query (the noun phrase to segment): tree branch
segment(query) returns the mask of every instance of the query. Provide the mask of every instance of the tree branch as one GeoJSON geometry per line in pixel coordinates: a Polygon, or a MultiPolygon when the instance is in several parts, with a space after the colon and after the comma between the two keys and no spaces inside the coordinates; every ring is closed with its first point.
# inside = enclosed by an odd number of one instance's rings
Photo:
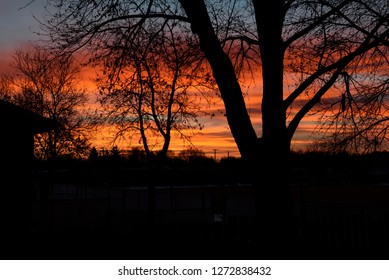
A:
{"type": "Polygon", "coordinates": [[[343,7],[353,0],[346,0],[348,1],[343,1],[339,6],[335,7],[325,14],[321,16],[314,22],[310,25],[301,30],[290,37],[284,43],[284,49],[285,49],[289,46],[295,41],[307,34],[312,30],[321,24],[327,19],[331,16],[337,13],[343,7]]]}
{"type": "MultiPolygon", "coordinates": [[[[380,44],[381,40],[376,40],[372,42],[369,42],[371,38],[366,38],[364,42],[353,52],[346,56],[340,59],[336,62],[328,66],[319,69],[300,84],[300,86],[296,89],[286,98],[284,102],[285,108],[288,108],[298,96],[312,84],[319,77],[324,74],[340,67],[343,65],[346,65],[356,57],[377,46],[380,44]]],[[[389,35],[389,29],[384,32],[378,37],[385,38],[389,35]]]]}

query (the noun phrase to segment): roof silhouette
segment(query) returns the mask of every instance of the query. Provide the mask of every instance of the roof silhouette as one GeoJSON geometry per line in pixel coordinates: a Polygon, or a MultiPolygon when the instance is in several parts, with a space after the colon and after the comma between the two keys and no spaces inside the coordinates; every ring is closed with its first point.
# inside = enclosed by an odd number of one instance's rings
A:
{"type": "Polygon", "coordinates": [[[42,116],[29,110],[16,105],[4,100],[0,100],[0,123],[4,126],[11,127],[15,129],[28,129],[31,133],[35,134],[49,131],[58,127],[58,123],[51,119],[42,116]]]}

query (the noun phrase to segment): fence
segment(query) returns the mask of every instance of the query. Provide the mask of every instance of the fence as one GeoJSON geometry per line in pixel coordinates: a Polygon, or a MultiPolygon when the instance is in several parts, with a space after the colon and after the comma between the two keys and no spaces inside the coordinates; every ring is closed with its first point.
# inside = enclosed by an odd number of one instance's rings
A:
{"type": "MultiPolygon", "coordinates": [[[[383,186],[376,195],[380,196],[379,201],[347,199],[331,199],[325,194],[312,197],[312,188],[295,185],[292,189],[293,199],[293,227],[289,233],[292,237],[294,250],[298,250],[305,256],[316,258],[327,256],[334,258],[366,257],[370,256],[374,258],[389,257],[389,205],[384,194],[389,193],[383,186]]],[[[194,238],[200,236],[204,239],[239,245],[250,245],[254,238],[255,204],[250,186],[227,185],[219,186],[163,186],[155,188],[155,208],[153,212],[156,229],[159,235],[185,235],[194,238]]],[[[50,186],[49,194],[45,199],[38,195],[34,203],[33,218],[34,231],[88,230],[99,231],[110,231],[119,234],[131,234],[131,236],[142,236],[147,231],[150,217],[149,198],[150,188],[143,186],[116,186],[108,184],[91,185],[55,183],[50,186]]]]}

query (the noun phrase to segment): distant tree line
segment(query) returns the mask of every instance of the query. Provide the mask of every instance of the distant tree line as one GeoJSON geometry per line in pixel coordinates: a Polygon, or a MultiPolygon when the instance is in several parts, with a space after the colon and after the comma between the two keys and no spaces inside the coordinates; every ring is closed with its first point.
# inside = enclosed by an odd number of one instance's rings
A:
{"type": "Polygon", "coordinates": [[[145,150],[139,147],[135,147],[128,150],[121,150],[116,146],[114,146],[110,149],[105,149],[103,148],[98,150],[96,147],[92,147],[89,152],[88,161],[95,162],[108,162],[127,163],[139,166],[146,166],[151,163],[159,165],[170,166],[175,165],[179,166],[190,165],[195,165],[210,166],[218,162],[212,157],[207,156],[205,152],[200,149],[193,147],[188,148],[176,153],[170,151],[162,158],[160,157],[159,152],[153,152],[148,155],[145,150]]]}

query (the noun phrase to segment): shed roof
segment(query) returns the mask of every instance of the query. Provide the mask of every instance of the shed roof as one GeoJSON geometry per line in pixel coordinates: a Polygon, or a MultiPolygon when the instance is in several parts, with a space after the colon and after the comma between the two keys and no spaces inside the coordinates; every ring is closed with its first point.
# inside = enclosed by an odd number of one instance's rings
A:
{"type": "Polygon", "coordinates": [[[28,130],[32,133],[35,134],[49,131],[58,127],[58,123],[55,121],[28,110],[4,100],[0,100],[0,123],[2,126],[11,127],[15,129],[19,129],[28,130]]]}

